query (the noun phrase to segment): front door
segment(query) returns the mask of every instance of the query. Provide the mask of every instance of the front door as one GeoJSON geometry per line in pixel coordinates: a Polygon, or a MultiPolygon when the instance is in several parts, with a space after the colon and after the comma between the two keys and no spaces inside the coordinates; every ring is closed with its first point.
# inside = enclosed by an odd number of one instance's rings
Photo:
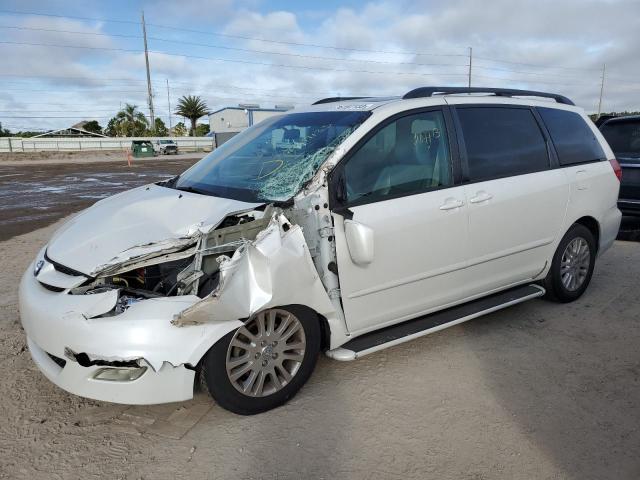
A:
{"type": "Polygon", "coordinates": [[[462,272],[468,261],[467,207],[464,196],[464,186],[454,186],[452,154],[455,149],[449,136],[447,112],[439,107],[389,118],[363,140],[335,169],[332,181],[342,193],[337,196],[339,205],[332,205],[335,231],[339,280],[346,321],[351,332],[361,333],[417,316],[442,305],[458,301],[466,295],[462,272]],[[363,261],[354,238],[348,238],[344,227],[354,221],[368,232],[368,258],[363,261]]]}

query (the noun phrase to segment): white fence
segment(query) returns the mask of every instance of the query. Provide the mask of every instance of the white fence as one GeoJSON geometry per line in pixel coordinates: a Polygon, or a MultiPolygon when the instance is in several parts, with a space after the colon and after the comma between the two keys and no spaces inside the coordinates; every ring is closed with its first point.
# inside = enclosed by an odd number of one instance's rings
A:
{"type": "Polygon", "coordinates": [[[172,140],[176,142],[180,151],[189,151],[210,150],[215,147],[215,141],[213,137],[117,137],[91,138],[32,138],[0,137],[0,152],[21,152],[44,151],[90,151],[113,150],[121,150],[130,148],[132,140],[149,140],[155,143],[158,140],[172,140]]]}

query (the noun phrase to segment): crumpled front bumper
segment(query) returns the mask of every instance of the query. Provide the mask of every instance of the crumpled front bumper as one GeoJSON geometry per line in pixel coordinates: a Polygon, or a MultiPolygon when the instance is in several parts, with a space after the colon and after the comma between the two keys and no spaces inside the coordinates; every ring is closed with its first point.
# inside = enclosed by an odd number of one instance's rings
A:
{"type": "Polygon", "coordinates": [[[27,335],[29,348],[34,362],[49,380],[65,390],[78,395],[99,400],[130,404],[155,404],[192,399],[195,372],[193,368],[215,342],[243,324],[238,320],[230,320],[178,327],[170,323],[175,315],[199,301],[197,296],[166,297],[138,302],[121,314],[114,316],[90,318],[112,310],[116,297],[111,292],[89,295],[71,295],[65,292],[53,292],[42,286],[32,274],[32,264],[22,278],[19,296],[21,321],[27,335]],[[141,360],[148,368],[142,376],[132,381],[109,381],[93,379],[95,372],[104,366],[83,366],[64,353],[69,350],[78,353],[85,353],[92,359],[111,361],[141,360]],[[66,363],[62,368],[48,354],[64,359],[66,363]]]}

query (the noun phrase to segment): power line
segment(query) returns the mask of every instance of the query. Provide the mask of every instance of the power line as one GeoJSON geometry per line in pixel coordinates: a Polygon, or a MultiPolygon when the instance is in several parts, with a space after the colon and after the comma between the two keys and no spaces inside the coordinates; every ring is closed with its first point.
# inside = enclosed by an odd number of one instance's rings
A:
{"type": "Polygon", "coordinates": [[[370,63],[379,64],[400,65],[423,66],[439,66],[466,67],[466,64],[438,63],[404,62],[398,62],[382,60],[360,59],[351,58],[331,57],[283,52],[278,52],[237,47],[225,46],[202,43],[159,38],[160,37],[149,37],[150,40],[178,44],[235,51],[260,54],[275,55],[292,57],[333,61],[342,61],[360,63],[370,63]]]}
{"type": "MultiPolygon", "coordinates": [[[[338,69],[320,66],[309,66],[281,64],[243,60],[180,54],[160,51],[149,50],[149,53],[170,56],[221,62],[225,62],[266,66],[273,67],[298,69],[313,70],[319,70],[341,72],[392,75],[434,76],[467,76],[467,73],[443,73],[409,72],[379,71],[344,69],[338,69]]],[[[0,44],[24,46],[42,46],[58,48],[86,49],[90,50],[109,51],[119,51],[133,53],[144,53],[140,50],[109,47],[86,46],[74,45],[67,45],[33,42],[22,42],[0,41],[0,44]]]]}
{"type": "Polygon", "coordinates": [[[585,71],[599,71],[599,69],[580,67],[553,66],[547,65],[518,62],[502,60],[488,57],[476,57],[476,59],[490,61],[500,63],[516,65],[527,66],[539,68],[560,69],[570,70],[585,71]]]}
{"type": "MultiPolygon", "coordinates": [[[[466,64],[436,63],[408,62],[398,62],[381,60],[361,59],[338,57],[330,57],[317,55],[299,54],[287,52],[281,52],[237,47],[185,41],[149,36],[148,39],[156,41],[177,44],[235,51],[250,53],[275,55],[282,56],[333,61],[398,65],[437,66],[457,66],[466,67],[466,64]]],[[[54,29],[30,27],[24,27],[0,25],[0,28],[22,30],[51,32],[73,34],[111,37],[111,36],[128,38],[143,39],[143,37],[138,35],[113,34],[54,29]]],[[[403,55],[412,55],[406,53],[403,55]]]]}
{"type": "Polygon", "coordinates": [[[25,11],[7,10],[1,9],[0,13],[15,15],[22,15],[41,16],[46,17],[61,18],[83,20],[114,23],[134,24],[138,25],[140,22],[128,20],[109,19],[75,16],[52,14],[25,11]]]}
{"type": "MultiPolygon", "coordinates": [[[[332,61],[340,61],[356,63],[367,63],[396,65],[419,66],[435,66],[468,67],[468,64],[441,63],[432,63],[362,59],[323,56],[317,55],[299,54],[287,52],[280,52],[211,44],[155,37],[151,36],[147,38],[154,41],[184,45],[194,46],[250,53],[271,55],[332,61]]],[[[63,33],[109,37],[113,36],[118,37],[141,39],[144,37],[138,35],[113,34],[42,28],[30,27],[24,27],[0,25],[0,28],[63,33]]],[[[482,65],[474,65],[475,68],[486,70],[501,71],[530,75],[549,75],[549,72],[534,72],[514,70],[509,68],[505,68],[482,65]]],[[[522,64],[515,62],[503,62],[521,65],[526,65],[535,66],[539,68],[554,68],[573,69],[570,67],[562,67],[522,64]]],[[[576,79],[576,75],[570,75],[555,73],[552,75],[576,79]]],[[[476,57],[476,59],[482,59],[497,62],[501,61],[484,57],[476,57]]],[[[417,55],[417,54],[409,52],[404,52],[403,55],[417,55]]],[[[396,52],[396,54],[401,54],[401,52],[396,52]]],[[[590,69],[580,69],[590,71],[590,69]]]]}
{"type": "MultiPolygon", "coordinates": [[[[147,25],[171,30],[236,39],[240,39],[287,45],[318,48],[322,48],[347,51],[369,53],[400,54],[422,56],[466,57],[466,54],[458,53],[451,53],[411,52],[364,49],[307,43],[268,39],[240,35],[226,34],[215,32],[189,29],[173,26],[149,23],[147,25]]],[[[4,13],[16,15],[27,15],[84,20],[106,22],[138,24],[138,22],[131,21],[90,17],[70,16],[32,12],[5,10],[0,10],[0,13],[4,13]]]]}
{"type": "MultiPolygon", "coordinates": [[[[0,77],[16,77],[28,79],[34,78],[53,79],[62,79],[97,80],[118,81],[142,83],[146,83],[146,80],[140,80],[121,78],[74,76],[42,75],[33,75],[4,73],[0,73],[0,77]]],[[[271,92],[272,93],[277,91],[273,89],[264,89],[252,87],[242,87],[230,84],[208,84],[196,87],[190,82],[172,80],[172,84],[180,84],[189,86],[191,88],[225,88],[242,90],[271,92]]],[[[336,91],[307,90],[309,91],[299,93],[314,95],[335,95],[336,91]]],[[[165,88],[165,86],[155,83],[156,88],[165,88]]]]}
{"type": "MultiPolygon", "coordinates": [[[[329,49],[365,53],[409,55],[419,56],[454,57],[468,57],[468,54],[458,53],[446,53],[418,52],[394,50],[382,50],[342,47],[331,45],[287,41],[270,39],[208,31],[151,23],[146,25],[162,29],[235,39],[239,39],[283,45],[329,49]]],[[[138,22],[128,20],[73,16],[67,16],[34,12],[9,10],[0,10],[0,13],[16,15],[27,15],[84,20],[115,23],[137,24],[138,22]]],[[[511,61],[488,57],[476,57],[476,59],[506,64],[528,66],[538,68],[599,72],[600,68],[571,67],[555,65],[546,65],[511,61]]],[[[136,38],[136,35],[115,34],[111,36],[118,36],[136,38]]],[[[96,33],[94,35],[109,35],[96,33]]],[[[171,41],[166,39],[162,41],[171,41]]]]}
{"type": "Polygon", "coordinates": [[[542,80],[534,79],[536,80],[524,79],[520,79],[508,77],[504,77],[485,75],[474,75],[474,78],[481,78],[514,82],[522,83],[527,84],[538,84],[559,85],[567,87],[570,86],[587,86],[594,87],[596,83],[579,83],[553,82],[542,80]]]}

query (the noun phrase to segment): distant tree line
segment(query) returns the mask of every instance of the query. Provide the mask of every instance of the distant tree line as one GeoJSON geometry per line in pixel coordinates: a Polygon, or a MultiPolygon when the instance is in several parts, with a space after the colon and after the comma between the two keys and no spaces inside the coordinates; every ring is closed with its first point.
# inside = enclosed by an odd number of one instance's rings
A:
{"type": "MultiPolygon", "coordinates": [[[[209,124],[197,124],[197,120],[209,113],[206,103],[199,96],[183,96],[177,103],[175,114],[189,120],[191,124],[189,130],[182,121],[177,123],[170,132],[161,118],[155,118],[153,128],[146,116],[140,111],[136,105],[126,103],[124,107],[112,118],[108,122],[104,129],[96,119],[85,122],[82,128],[87,131],[108,136],[119,137],[166,136],[172,135],[177,136],[204,136],[210,132],[209,124]]],[[[38,131],[23,131],[12,134],[8,129],[3,128],[0,122],[0,136],[32,137],[44,132],[38,131]]]]}
{"type": "Polygon", "coordinates": [[[626,111],[616,112],[604,112],[599,115],[597,114],[591,114],[588,116],[592,119],[591,120],[595,122],[599,117],[600,116],[604,117],[605,116],[619,116],[636,115],[640,115],[640,111],[628,111],[624,110],[626,111]]]}
{"type": "MultiPolygon", "coordinates": [[[[164,122],[159,118],[155,118],[153,128],[145,115],[139,111],[137,105],[125,104],[124,108],[111,119],[102,133],[111,136],[124,136],[128,137],[145,136],[166,136],[170,134],[164,122]]],[[[203,136],[209,133],[209,124],[197,124],[197,120],[209,113],[206,103],[199,96],[183,96],[178,102],[175,114],[190,120],[191,126],[188,132],[190,136],[203,136]]],[[[185,125],[181,121],[172,128],[174,136],[184,136],[188,133],[185,125]]],[[[98,134],[100,126],[96,123],[90,127],[98,134]]]]}

